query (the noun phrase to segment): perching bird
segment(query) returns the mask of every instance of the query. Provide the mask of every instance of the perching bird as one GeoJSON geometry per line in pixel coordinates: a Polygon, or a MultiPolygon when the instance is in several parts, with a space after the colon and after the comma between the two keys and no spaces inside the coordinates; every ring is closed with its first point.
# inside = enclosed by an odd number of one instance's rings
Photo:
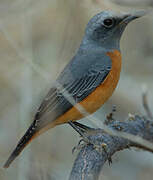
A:
{"type": "Polygon", "coordinates": [[[30,142],[36,137],[47,130],[61,124],[66,123],[70,121],[75,121],[81,119],[83,116],[77,109],[75,106],[70,103],[68,99],[64,96],[64,92],[68,93],[68,95],[72,97],[75,103],[74,105],[79,104],[89,113],[93,113],[105,103],[112,94],[116,87],[120,76],[121,66],[121,61],[120,42],[121,36],[125,28],[129,22],[144,15],[144,12],[140,12],[124,14],[118,14],[111,11],[103,11],[93,17],[88,23],[86,28],[85,33],[80,46],[76,54],[64,69],[57,79],[55,83],[47,95],[44,99],[37,112],[31,125],[19,142],[5,164],[3,168],[8,168],[11,163],[21,152],[26,146],[30,142]],[[64,89],[61,91],[56,85],[57,83],[61,85],[64,89]]]}

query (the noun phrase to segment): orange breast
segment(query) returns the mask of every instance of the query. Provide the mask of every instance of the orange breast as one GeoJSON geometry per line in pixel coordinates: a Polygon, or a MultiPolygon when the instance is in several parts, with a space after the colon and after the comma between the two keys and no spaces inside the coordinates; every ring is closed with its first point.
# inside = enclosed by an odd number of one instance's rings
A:
{"type": "MultiPolygon", "coordinates": [[[[120,76],[121,66],[121,53],[117,50],[112,51],[114,52],[108,52],[107,55],[111,58],[112,62],[112,67],[109,74],[107,76],[103,83],[96,88],[94,92],[93,92],[81,102],[79,103],[88,113],[92,113],[94,112],[104,104],[112,94],[116,87],[120,76]]],[[[53,126],[67,122],[71,120],[72,121],[78,120],[82,118],[84,116],[74,107],[54,121],[54,125],[52,124],[53,126]]]]}

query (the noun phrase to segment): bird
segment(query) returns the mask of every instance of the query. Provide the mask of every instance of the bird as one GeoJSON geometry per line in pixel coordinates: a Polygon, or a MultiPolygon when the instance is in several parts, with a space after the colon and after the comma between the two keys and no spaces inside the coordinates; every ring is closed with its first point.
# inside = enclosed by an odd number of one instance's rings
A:
{"type": "Polygon", "coordinates": [[[76,53],[70,61],[59,75],[53,84],[51,88],[40,105],[35,115],[32,123],[28,129],[18,143],[16,147],[6,162],[3,167],[8,168],[12,162],[23,150],[32,140],[49,129],[62,124],[70,122],[74,122],[83,118],[83,114],[75,106],[80,105],[90,114],[94,113],[97,110],[109,99],[113,93],[118,83],[120,76],[122,60],[121,52],[120,47],[120,40],[124,31],[126,27],[131,21],[144,15],[144,11],[139,11],[128,13],[122,12],[118,13],[110,10],[105,10],[97,14],[90,19],[85,29],[85,32],[79,47],[76,53]],[[74,102],[73,104],[66,98],[69,97],[73,98],[74,102]],[[62,88],[62,90],[59,88],[58,83],[62,88]],[[67,93],[67,97],[64,94],[67,93]]]}

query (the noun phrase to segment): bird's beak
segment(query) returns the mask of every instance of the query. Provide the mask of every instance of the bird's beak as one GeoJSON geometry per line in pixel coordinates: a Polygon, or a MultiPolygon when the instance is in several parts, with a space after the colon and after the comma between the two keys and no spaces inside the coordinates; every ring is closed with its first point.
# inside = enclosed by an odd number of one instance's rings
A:
{"type": "Polygon", "coordinates": [[[137,12],[129,14],[124,14],[122,20],[119,24],[120,25],[126,24],[124,25],[126,25],[130,22],[145,15],[148,13],[145,11],[137,11],[137,12]]]}

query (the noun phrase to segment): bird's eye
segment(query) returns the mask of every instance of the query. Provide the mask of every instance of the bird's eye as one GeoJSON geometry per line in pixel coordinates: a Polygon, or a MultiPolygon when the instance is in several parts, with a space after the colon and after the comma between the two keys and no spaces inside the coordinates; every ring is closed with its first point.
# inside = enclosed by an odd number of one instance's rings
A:
{"type": "Polygon", "coordinates": [[[115,21],[115,20],[111,18],[107,18],[109,19],[105,19],[103,22],[103,25],[108,28],[110,28],[114,25],[115,21]]]}

